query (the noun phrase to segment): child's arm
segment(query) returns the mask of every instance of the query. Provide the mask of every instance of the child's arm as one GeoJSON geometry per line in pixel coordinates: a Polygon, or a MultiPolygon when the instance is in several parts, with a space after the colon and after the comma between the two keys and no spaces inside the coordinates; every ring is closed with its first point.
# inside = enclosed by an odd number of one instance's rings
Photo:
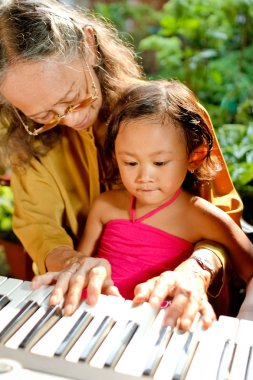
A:
{"type": "Polygon", "coordinates": [[[195,208],[196,212],[191,214],[195,231],[199,231],[200,236],[200,240],[206,239],[215,241],[225,247],[235,267],[242,278],[247,282],[253,275],[253,245],[238,225],[224,212],[203,199],[199,199],[195,208]]]}

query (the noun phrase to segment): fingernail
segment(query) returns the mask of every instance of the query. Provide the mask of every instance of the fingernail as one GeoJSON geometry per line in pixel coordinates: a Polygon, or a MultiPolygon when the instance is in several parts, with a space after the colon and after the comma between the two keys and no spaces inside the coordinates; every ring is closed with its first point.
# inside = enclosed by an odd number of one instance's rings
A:
{"type": "Polygon", "coordinates": [[[91,296],[91,295],[87,297],[86,301],[88,305],[93,306],[97,303],[98,299],[97,296],[91,296]]]}
{"type": "Polygon", "coordinates": [[[161,302],[159,298],[155,296],[154,296],[150,297],[150,298],[149,302],[153,305],[155,306],[159,306],[161,302]]]}
{"type": "Polygon", "coordinates": [[[190,319],[186,318],[182,320],[181,319],[181,324],[183,329],[186,330],[187,330],[191,327],[192,323],[192,321],[190,319]]]}
{"type": "Polygon", "coordinates": [[[73,311],[74,307],[73,309],[73,305],[66,305],[64,308],[64,314],[67,315],[71,315],[73,311]]]}
{"type": "Polygon", "coordinates": [[[50,304],[55,305],[60,302],[58,302],[58,297],[56,295],[52,295],[54,296],[51,296],[50,300],[50,304]]]}

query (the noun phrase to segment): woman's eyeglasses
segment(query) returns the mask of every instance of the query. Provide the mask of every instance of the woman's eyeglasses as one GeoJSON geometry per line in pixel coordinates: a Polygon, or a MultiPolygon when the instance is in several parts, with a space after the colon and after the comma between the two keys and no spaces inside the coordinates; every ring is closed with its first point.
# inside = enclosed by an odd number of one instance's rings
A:
{"type": "Polygon", "coordinates": [[[16,108],[14,108],[15,112],[26,131],[29,135],[36,136],[53,128],[59,124],[61,120],[71,113],[75,112],[92,104],[98,97],[97,90],[92,74],[88,65],[89,64],[86,64],[90,78],[91,78],[92,88],[92,95],[84,99],[84,100],[77,104],[73,105],[69,105],[66,110],[62,115],[56,115],[51,121],[32,131],[30,130],[28,125],[23,121],[21,116],[16,108]]]}

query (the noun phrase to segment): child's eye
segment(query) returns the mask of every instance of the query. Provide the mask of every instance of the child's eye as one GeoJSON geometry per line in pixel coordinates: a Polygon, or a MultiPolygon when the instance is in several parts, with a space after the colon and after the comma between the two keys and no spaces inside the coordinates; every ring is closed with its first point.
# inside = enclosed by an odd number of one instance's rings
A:
{"type": "Polygon", "coordinates": [[[125,162],[125,165],[130,166],[136,166],[137,164],[137,162],[125,162]]]}
{"type": "Polygon", "coordinates": [[[155,164],[153,165],[158,166],[165,166],[166,165],[168,161],[157,161],[153,163],[155,164]]]}

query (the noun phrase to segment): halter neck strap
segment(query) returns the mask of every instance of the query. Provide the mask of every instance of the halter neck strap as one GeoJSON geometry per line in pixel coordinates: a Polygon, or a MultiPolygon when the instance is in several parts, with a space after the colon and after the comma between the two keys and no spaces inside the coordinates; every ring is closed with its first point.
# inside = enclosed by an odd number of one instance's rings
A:
{"type": "Polygon", "coordinates": [[[146,214],[141,217],[137,219],[135,219],[135,213],[136,199],[133,195],[131,198],[131,208],[130,210],[131,220],[133,223],[136,222],[141,222],[146,219],[152,216],[161,210],[165,208],[171,204],[177,199],[181,192],[181,188],[179,188],[171,198],[164,203],[159,206],[153,210],[152,210],[146,214]]]}

